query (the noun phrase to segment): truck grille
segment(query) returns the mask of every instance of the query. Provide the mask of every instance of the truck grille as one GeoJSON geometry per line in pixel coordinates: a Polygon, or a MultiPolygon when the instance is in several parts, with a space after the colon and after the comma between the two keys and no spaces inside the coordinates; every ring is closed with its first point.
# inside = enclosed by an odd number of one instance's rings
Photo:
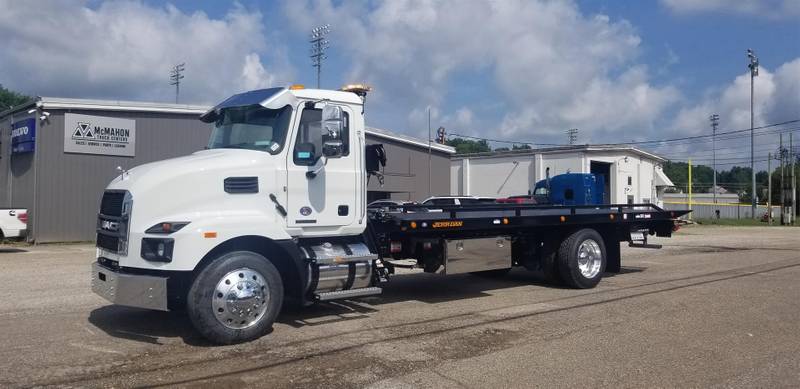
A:
{"type": "Polygon", "coordinates": [[[125,191],[106,191],[102,197],[100,209],[100,213],[104,215],[118,217],[122,215],[122,212],[125,195],[125,191]]]}
{"type": "Polygon", "coordinates": [[[125,255],[127,251],[128,226],[131,202],[128,191],[110,190],[103,193],[96,228],[96,246],[108,251],[125,255]]]}
{"type": "Polygon", "coordinates": [[[112,252],[117,252],[119,248],[119,237],[111,236],[98,233],[97,236],[97,247],[99,247],[112,252]]]}

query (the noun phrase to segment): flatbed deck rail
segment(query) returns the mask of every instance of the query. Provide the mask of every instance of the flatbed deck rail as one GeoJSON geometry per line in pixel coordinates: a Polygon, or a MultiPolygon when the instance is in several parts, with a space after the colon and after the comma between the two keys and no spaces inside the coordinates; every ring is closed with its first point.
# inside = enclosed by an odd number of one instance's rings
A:
{"type": "Polygon", "coordinates": [[[370,210],[370,219],[376,232],[383,233],[401,232],[405,234],[426,234],[456,230],[464,232],[469,231],[481,231],[493,234],[502,232],[511,233],[516,229],[531,227],[609,224],[623,225],[629,229],[638,228],[652,230],[659,235],[670,235],[675,219],[690,211],[667,211],[653,204],[623,204],[563,206],[559,205],[509,204],[477,204],[475,205],[449,205],[445,206],[427,205],[412,205],[389,211],[380,209],[370,210]]]}

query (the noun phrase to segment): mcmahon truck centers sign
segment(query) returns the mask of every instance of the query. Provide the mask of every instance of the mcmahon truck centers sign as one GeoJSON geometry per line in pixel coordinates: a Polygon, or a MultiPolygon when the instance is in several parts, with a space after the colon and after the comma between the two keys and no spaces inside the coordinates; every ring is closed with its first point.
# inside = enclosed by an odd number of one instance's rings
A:
{"type": "Polygon", "coordinates": [[[64,138],[64,152],[135,157],[135,120],[98,116],[94,116],[66,113],[65,117],[64,138]]]}

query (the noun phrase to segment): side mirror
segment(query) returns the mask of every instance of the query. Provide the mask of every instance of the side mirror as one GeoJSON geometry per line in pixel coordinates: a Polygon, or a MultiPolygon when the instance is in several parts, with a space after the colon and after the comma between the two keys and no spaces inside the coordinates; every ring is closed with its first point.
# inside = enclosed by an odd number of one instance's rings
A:
{"type": "Polygon", "coordinates": [[[329,104],[326,104],[322,109],[322,118],[321,118],[323,130],[323,136],[327,130],[327,135],[332,139],[342,139],[341,133],[343,129],[343,125],[344,115],[341,107],[329,104]]]}
{"type": "Polygon", "coordinates": [[[341,139],[332,139],[330,140],[326,140],[323,145],[323,155],[328,158],[337,158],[343,156],[343,143],[341,139]]]}

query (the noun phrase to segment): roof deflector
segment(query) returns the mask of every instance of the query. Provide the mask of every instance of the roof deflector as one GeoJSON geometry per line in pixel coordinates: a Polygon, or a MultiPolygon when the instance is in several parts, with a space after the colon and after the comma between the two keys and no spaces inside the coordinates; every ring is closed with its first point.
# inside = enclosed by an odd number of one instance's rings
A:
{"type": "Polygon", "coordinates": [[[285,107],[286,105],[295,106],[299,103],[297,99],[287,88],[270,88],[250,91],[234,95],[225,100],[200,116],[200,120],[204,122],[214,122],[222,109],[233,107],[239,107],[253,105],[260,105],[269,109],[277,109],[285,107]]]}

